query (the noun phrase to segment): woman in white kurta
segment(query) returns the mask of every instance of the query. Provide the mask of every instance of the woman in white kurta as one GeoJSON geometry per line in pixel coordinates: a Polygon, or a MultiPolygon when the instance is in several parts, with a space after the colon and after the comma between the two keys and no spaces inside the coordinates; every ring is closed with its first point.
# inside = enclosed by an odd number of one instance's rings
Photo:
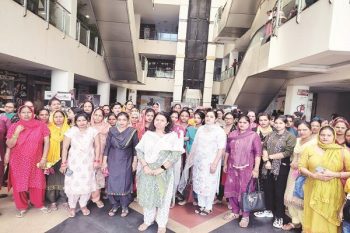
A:
{"type": "Polygon", "coordinates": [[[196,213],[203,215],[207,215],[211,213],[215,195],[218,191],[220,180],[220,169],[223,152],[226,146],[226,135],[223,129],[214,123],[217,117],[216,112],[210,111],[206,113],[205,121],[205,125],[200,127],[197,132],[188,161],[186,166],[190,167],[193,166],[193,190],[198,196],[198,209],[196,209],[196,213]]]}
{"type": "Polygon", "coordinates": [[[181,155],[184,151],[183,144],[183,140],[179,139],[177,134],[175,132],[171,132],[171,123],[170,118],[167,114],[160,112],[155,117],[148,130],[143,136],[136,148],[139,161],[142,165],[142,169],[138,172],[137,179],[137,194],[139,204],[143,207],[144,217],[144,223],[139,226],[139,231],[144,231],[156,220],[158,227],[158,233],[166,233],[166,224],[167,224],[171,198],[173,193],[174,179],[174,173],[173,169],[174,165],[180,159],[181,155]]]}
{"type": "Polygon", "coordinates": [[[99,135],[97,130],[88,126],[88,117],[84,112],[76,115],[75,120],[76,126],[73,127],[66,132],[63,144],[61,172],[65,173],[64,189],[67,196],[70,209],[69,216],[74,218],[76,205],[78,201],[84,216],[85,215],[89,215],[90,211],[86,207],[87,203],[90,198],[92,192],[96,190],[95,170],[98,166],[97,160],[99,159],[100,147],[99,135]],[[67,152],[70,145],[69,153],[67,152]]]}

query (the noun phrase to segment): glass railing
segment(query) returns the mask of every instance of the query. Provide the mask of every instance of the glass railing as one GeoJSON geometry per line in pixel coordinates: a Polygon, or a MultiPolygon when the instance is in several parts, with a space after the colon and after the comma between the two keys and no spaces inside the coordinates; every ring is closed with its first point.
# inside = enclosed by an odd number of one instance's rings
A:
{"type": "Polygon", "coordinates": [[[148,67],[147,76],[147,77],[162,78],[174,78],[175,74],[175,71],[172,69],[156,68],[152,68],[148,67]]]}
{"type": "Polygon", "coordinates": [[[177,41],[178,39],[178,34],[176,33],[158,32],[156,30],[149,28],[142,28],[141,31],[140,35],[140,39],[150,40],[154,40],[171,41],[177,41]]]}
{"type": "MultiPolygon", "coordinates": [[[[56,0],[12,0],[24,7],[25,11],[24,15],[26,15],[27,10],[35,14],[44,20],[48,22],[48,28],[49,24],[54,26],[65,34],[68,35],[70,31],[71,20],[71,16],[70,12],[66,9],[56,0]]],[[[103,49],[101,41],[96,30],[92,34],[90,28],[78,22],[77,24],[76,37],[75,39],[90,49],[101,55],[103,49]]]]}

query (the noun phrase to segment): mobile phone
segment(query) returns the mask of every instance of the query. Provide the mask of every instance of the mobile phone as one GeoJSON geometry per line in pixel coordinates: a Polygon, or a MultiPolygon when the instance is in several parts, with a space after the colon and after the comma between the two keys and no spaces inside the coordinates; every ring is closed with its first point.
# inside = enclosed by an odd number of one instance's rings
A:
{"type": "Polygon", "coordinates": [[[73,175],[73,171],[70,169],[68,167],[65,173],[65,175],[69,176],[73,175]]]}

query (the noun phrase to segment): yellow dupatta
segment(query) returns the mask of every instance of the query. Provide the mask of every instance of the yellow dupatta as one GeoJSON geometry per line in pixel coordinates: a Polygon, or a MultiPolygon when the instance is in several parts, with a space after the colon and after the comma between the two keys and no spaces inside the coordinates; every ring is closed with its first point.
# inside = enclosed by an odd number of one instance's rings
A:
{"type": "MultiPolygon", "coordinates": [[[[313,210],[326,219],[331,223],[335,225],[340,226],[340,221],[338,217],[338,214],[342,205],[342,201],[344,197],[344,191],[343,186],[340,179],[336,178],[328,181],[314,180],[310,201],[310,206],[313,210]]],[[[331,171],[338,172],[343,170],[345,156],[341,153],[347,153],[342,146],[336,144],[334,139],[333,143],[329,144],[324,144],[320,142],[319,135],[318,137],[318,146],[325,151],[323,157],[322,163],[322,167],[331,171]]]]}
{"type": "MultiPolygon", "coordinates": [[[[63,127],[58,127],[52,122],[49,123],[50,137],[50,147],[48,152],[47,163],[52,165],[52,166],[60,160],[61,156],[60,157],[61,151],[61,142],[63,141],[65,132],[70,128],[70,127],[67,122],[67,118],[64,114],[64,122],[62,126],[63,127]]],[[[53,115],[52,113],[53,117],[56,112],[55,112],[53,115]]]]}

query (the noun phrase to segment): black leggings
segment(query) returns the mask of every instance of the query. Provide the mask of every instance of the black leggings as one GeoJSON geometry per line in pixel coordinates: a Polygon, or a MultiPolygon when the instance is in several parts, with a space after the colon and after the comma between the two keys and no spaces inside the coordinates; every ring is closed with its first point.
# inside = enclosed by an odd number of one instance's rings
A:
{"type": "Polygon", "coordinates": [[[265,195],[265,200],[266,208],[267,210],[271,210],[276,218],[283,218],[284,222],[286,222],[287,218],[285,214],[284,197],[288,176],[289,175],[283,174],[281,174],[277,176],[277,180],[274,175],[270,174],[266,177],[268,178],[263,179],[263,188],[265,195]]]}
{"type": "Polygon", "coordinates": [[[50,204],[59,202],[66,203],[67,203],[68,199],[64,191],[65,190],[46,190],[46,197],[48,201],[50,204]]]}

